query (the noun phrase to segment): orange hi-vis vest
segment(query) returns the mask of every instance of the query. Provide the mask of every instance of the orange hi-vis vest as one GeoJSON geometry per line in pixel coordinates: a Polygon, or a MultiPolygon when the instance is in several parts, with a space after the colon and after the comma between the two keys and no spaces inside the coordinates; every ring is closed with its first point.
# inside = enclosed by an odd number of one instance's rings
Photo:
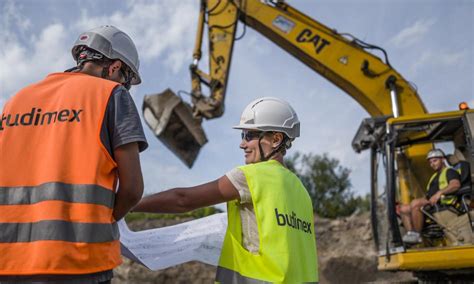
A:
{"type": "Polygon", "coordinates": [[[112,269],[121,263],[118,227],[112,215],[117,181],[116,164],[100,141],[100,132],[108,101],[117,83],[80,73],[55,73],[42,80],[23,89],[6,103],[0,122],[0,275],[75,274],[88,274],[112,269]]]}

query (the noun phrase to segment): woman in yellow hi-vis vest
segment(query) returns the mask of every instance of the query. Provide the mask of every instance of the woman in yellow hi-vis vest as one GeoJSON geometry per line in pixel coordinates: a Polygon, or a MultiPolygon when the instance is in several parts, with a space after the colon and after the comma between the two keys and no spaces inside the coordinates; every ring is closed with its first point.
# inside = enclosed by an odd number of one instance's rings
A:
{"type": "Polygon", "coordinates": [[[217,180],[190,188],[176,188],[146,197],[135,207],[133,211],[158,213],[185,212],[201,207],[227,202],[228,214],[228,226],[217,270],[216,281],[223,283],[317,283],[319,278],[317,260],[312,203],[307,191],[299,179],[284,166],[283,158],[294,139],[299,136],[300,124],[296,113],[288,103],[280,99],[268,97],[264,97],[251,102],[242,113],[240,124],[233,128],[242,129],[242,140],[239,147],[244,151],[246,165],[233,169],[217,180]]]}

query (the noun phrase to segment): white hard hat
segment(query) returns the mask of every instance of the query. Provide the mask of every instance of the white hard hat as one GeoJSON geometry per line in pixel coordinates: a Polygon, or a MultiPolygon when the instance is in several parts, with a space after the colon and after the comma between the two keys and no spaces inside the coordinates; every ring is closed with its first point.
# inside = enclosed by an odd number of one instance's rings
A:
{"type": "Polygon", "coordinates": [[[272,97],[264,97],[253,101],[245,108],[242,114],[239,125],[232,127],[238,129],[283,132],[291,139],[299,137],[300,133],[300,123],[296,113],[289,103],[280,99],[272,97]]]}
{"type": "Polygon", "coordinates": [[[72,53],[73,58],[77,61],[82,47],[87,47],[96,51],[110,59],[119,59],[131,69],[134,75],[131,84],[136,85],[141,83],[141,78],[139,74],[139,59],[137,50],[131,38],[124,32],[113,26],[106,25],[104,26],[98,27],[80,34],[73,46],[72,53]]]}
{"type": "Polygon", "coordinates": [[[428,152],[426,159],[428,160],[432,158],[444,158],[445,156],[444,152],[440,149],[432,149],[432,150],[428,152]]]}

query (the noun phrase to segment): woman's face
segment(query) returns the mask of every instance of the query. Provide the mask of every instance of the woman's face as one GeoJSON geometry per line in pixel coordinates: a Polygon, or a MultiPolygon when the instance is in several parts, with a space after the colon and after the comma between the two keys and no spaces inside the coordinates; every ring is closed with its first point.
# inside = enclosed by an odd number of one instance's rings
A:
{"type": "Polygon", "coordinates": [[[257,163],[261,161],[261,157],[259,147],[259,138],[262,137],[260,140],[260,144],[265,155],[265,156],[272,152],[272,143],[273,133],[268,133],[264,134],[259,131],[246,130],[242,130],[242,138],[241,142],[239,146],[243,151],[244,149],[245,164],[257,163]]]}

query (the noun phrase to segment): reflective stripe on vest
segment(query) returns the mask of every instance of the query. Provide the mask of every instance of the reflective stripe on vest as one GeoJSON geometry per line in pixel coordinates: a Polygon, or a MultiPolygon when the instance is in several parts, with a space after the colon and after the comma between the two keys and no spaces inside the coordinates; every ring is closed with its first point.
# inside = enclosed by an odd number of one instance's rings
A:
{"type": "Polygon", "coordinates": [[[121,263],[118,228],[112,215],[117,181],[116,164],[100,141],[100,132],[110,95],[118,83],[80,73],[55,73],[40,81],[21,90],[6,103],[0,120],[0,155],[2,159],[2,169],[0,175],[0,275],[73,274],[88,274],[112,269],[121,263]]]}
{"type": "MultiPolygon", "coordinates": [[[[113,241],[118,239],[118,232],[116,224],[92,223],[93,222],[107,222],[107,220],[101,220],[102,215],[96,214],[98,210],[88,213],[93,218],[85,218],[81,221],[89,223],[76,223],[60,220],[51,220],[65,218],[59,214],[55,214],[53,208],[55,205],[51,204],[46,212],[37,212],[33,206],[25,206],[35,204],[46,201],[60,201],[70,203],[84,203],[104,206],[109,209],[113,209],[115,195],[112,191],[96,185],[73,185],[62,183],[47,183],[36,187],[12,187],[8,188],[4,187],[0,188],[0,209],[1,213],[0,218],[0,243],[29,242],[41,240],[55,240],[60,241],[92,243],[113,241]],[[17,219],[20,223],[3,223],[3,222],[17,219]],[[36,218],[41,214],[48,215],[49,218],[36,218]],[[25,218],[35,218],[38,220],[25,220],[25,218]],[[12,205],[23,205],[21,206],[10,206],[12,205]]],[[[69,206],[70,212],[73,211],[74,206],[69,206]]],[[[87,207],[82,209],[87,211],[87,207]]],[[[111,211],[106,209],[104,212],[111,211]]],[[[82,215],[87,212],[81,212],[82,215]]],[[[62,209],[66,206],[61,206],[62,209]]]]}
{"type": "MultiPolygon", "coordinates": [[[[221,283],[229,283],[250,284],[264,284],[271,283],[273,282],[268,282],[255,279],[254,279],[240,275],[238,272],[227,269],[223,267],[218,267],[217,272],[216,278],[217,280],[218,278],[221,283]]],[[[317,284],[320,282],[303,282],[301,283],[308,284],[317,284]]]]}
{"type": "Polygon", "coordinates": [[[57,220],[52,220],[48,221],[42,221],[35,223],[0,223],[0,230],[3,234],[0,234],[0,243],[8,243],[31,242],[43,240],[49,240],[82,243],[98,243],[114,241],[119,239],[118,227],[116,223],[110,224],[79,223],[75,223],[57,220]]]}
{"type": "Polygon", "coordinates": [[[254,254],[246,250],[242,245],[242,232],[238,201],[228,202],[228,226],[223,245],[216,276],[216,282],[228,283],[315,283],[319,281],[312,205],[310,197],[299,179],[291,172],[276,161],[275,160],[247,165],[240,168],[244,173],[249,186],[256,217],[260,241],[260,247],[258,253],[254,254]]]}
{"type": "Polygon", "coordinates": [[[82,185],[68,184],[57,182],[50,182],[38,186],[22,187],[0,187],[0,205],[10,205],[33,204],[49,200],[59,200],[67,202],[84,203],[102,205],[113,209],[115,195],[112,191],[97,185],[82,185]]]}

